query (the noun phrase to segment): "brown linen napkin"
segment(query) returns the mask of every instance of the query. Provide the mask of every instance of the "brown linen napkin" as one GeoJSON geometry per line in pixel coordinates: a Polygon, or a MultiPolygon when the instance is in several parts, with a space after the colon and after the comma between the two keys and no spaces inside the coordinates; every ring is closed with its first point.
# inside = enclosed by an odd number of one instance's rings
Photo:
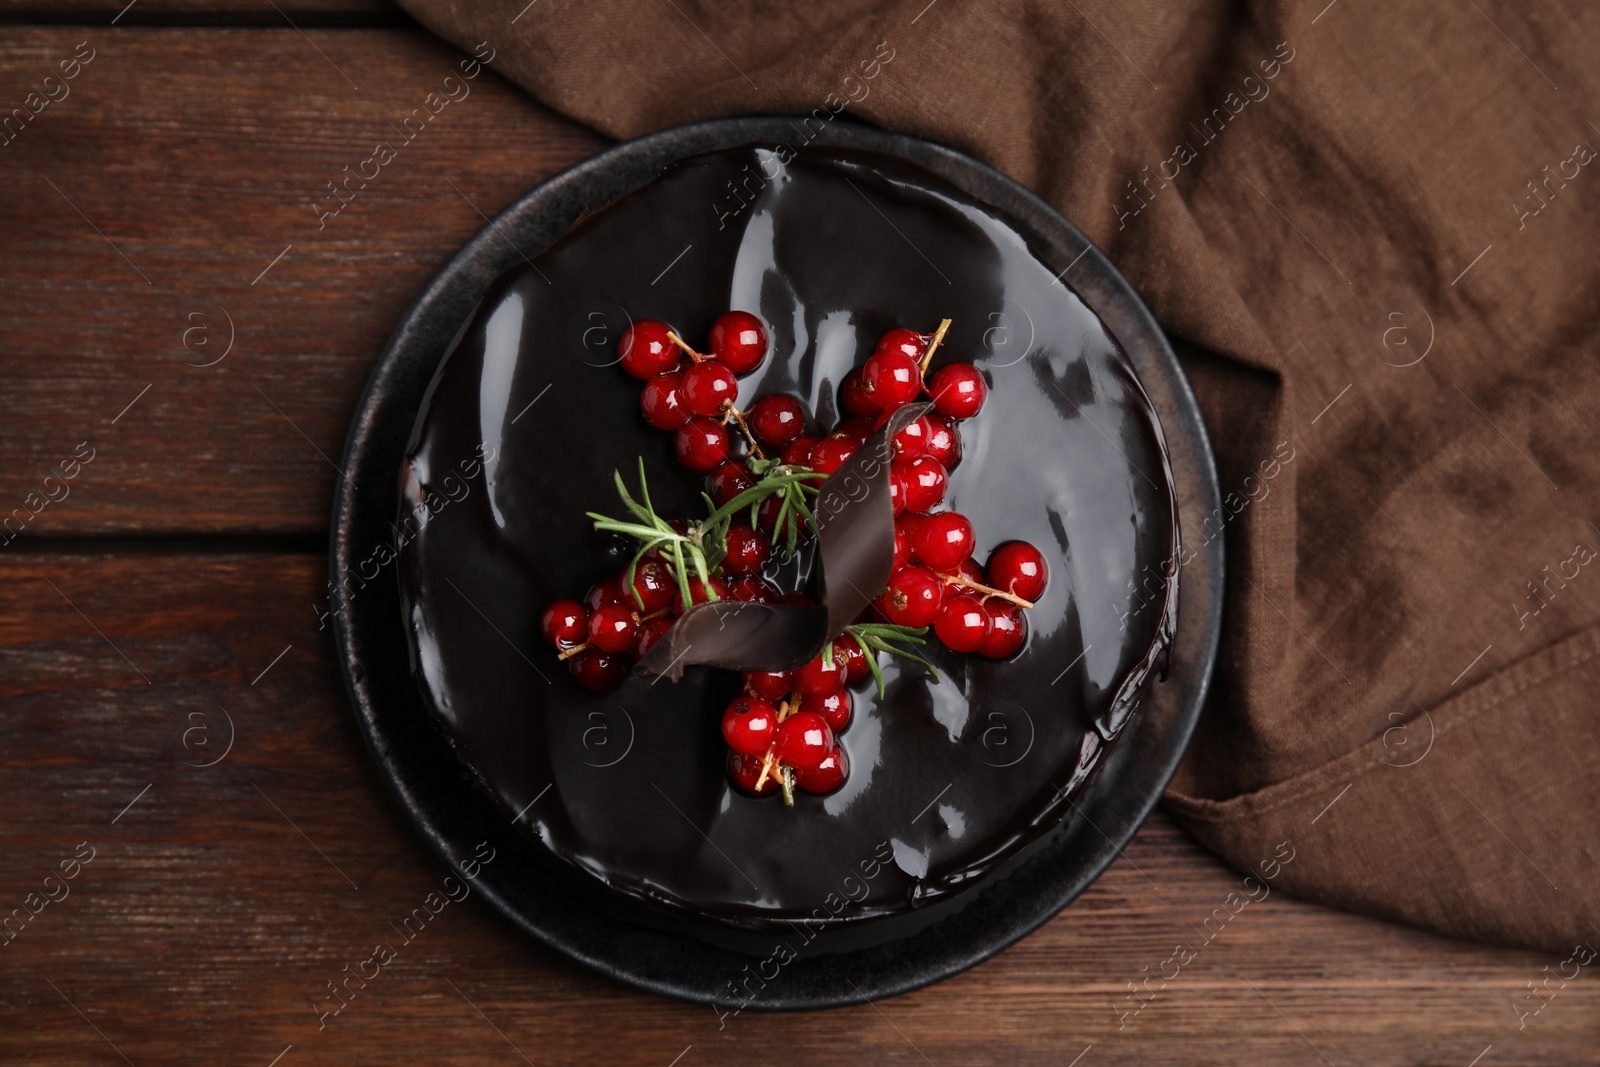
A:
{"type": "Polygon", "coordinates": [[[845,112],[969,152],[1041,193],[1108,250],[1174,338],[1213,433],[1227,513],[1184,535],[1201,552],[1226,541],[1230,566],[1226,631],[1213,697],[1166,803],[1200,840],[1242,871],[1277,868],[1274,884],[1311,900],[1475,939],[1560,950],[1600,936],[1596,907],[1600,660],[1596,418],[1600,316],[1599,7],[1508,4],[1262,2],[1239,5],[1103,0],[718,3],[691,0],[401,0],[423,23],[468,50],[489,41],[496,68],[551,106],[620,139],[714,115],[845,112]]]}

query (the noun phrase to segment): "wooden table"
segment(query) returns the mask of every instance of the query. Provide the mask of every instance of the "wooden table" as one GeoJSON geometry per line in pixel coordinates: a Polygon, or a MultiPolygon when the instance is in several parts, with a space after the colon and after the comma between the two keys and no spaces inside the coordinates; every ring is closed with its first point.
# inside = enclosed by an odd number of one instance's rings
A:
{"type": "Polygon", "coordinates": [[[322,1029],[313,1004],[438,884],[444,873],[398,816],[361,747],[320,617],[333,466],[358,392],[397,317],[446,257],[517,194],[604,146],[601,138],[538,107],[492,75],[480,78],[337,216],[320,222],[314,204],[449,73],[456,56],[379,0],[306,3],[89,0],[51,4],[0,2],[0,105],[9,110],[57,96],[0,143],[0,516],[12,516],[0,554],[0,832],[3,836],[0,953],[0,1063],[404,1063],[825,1064],[855,1053],[868,1063],[1484,1064],[1594,1062],[1600,1049],[1600,981],[1584,972],[1519,1029],[1514,1004],[1560,960],[1463,944],[1273,895],[1249,907],[1148,1004],[1129,994],[1242,882],[1158,813],[1111,869],[1065,914],[989,963],[931,988],[866,1007],[779,1016],[747,1012],[720,1028],[714,1011],[628,990],[549,953],[473,901],[452,908],[322,1029]],[[45,81],[63,60],[92,55],[69,81],[45,81]]]}

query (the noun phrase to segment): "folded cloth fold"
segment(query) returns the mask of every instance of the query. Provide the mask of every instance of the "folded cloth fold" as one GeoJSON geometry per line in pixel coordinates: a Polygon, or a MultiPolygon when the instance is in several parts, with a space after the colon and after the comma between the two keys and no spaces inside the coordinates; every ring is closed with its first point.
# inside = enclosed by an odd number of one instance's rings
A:
{"type": "Polygon", "coordinates": [[[401,0],[422,23],[470,52],[488,43],[497,69],[551,107],[618,138],[718,115],[782,113],[823,124],[844,113],[967,151],[1042,194],[1109,252],[1173,337],[1213,434],[1225,506],[1184,533],[1197,551],[1225,541],[1230,565],[1226,630],[1212,699],[1166,803],[1201,842],[1247,872],[1289,841],[1281,887],[1311,900],[1474,939],[1559,950],[1600,937],[1596,892],[1600,665],[1599,420],[1600,166],[1595,166],[1600,8],[1265,2],[1246,4],[1022,0],[791,4],[587,0],[401,0]]]}

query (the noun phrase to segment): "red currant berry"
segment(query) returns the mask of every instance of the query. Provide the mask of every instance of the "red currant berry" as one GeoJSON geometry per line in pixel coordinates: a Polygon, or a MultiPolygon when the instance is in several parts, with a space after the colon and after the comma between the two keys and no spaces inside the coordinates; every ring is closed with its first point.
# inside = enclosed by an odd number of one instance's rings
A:
{"type": "Polygon", "coordinates": [[[718,466],[707,478],[707,492],[719,507],[726,504],[740,493],[755,486],[755,480],[746,466],[740,461],[728,461],[718,466]]]}
{"type": "Polygon", "coordinates": [[[769,701],[783,700],[793,692],[795,687],[792,672],[761,672],[747,671],[742,674],[743,684],[747,690],[759,698],[769,701]]]}
{"type": "Polygon", "coordinates": [[[668,431],[676,430],[684,425],[692,414],[686,406],[682,393],[682,374],[677,372],[669,372],[647,379],[641,392],[640,401],[641,412],[648,423],[655,428],[668,431]]]}
{"type": "Polygon", "coordinates": [[[813,794],[824,794],[832,792],[844,784],[848,776],[848,760],[842,747],[836,743],[818,765],[813,768],[795,768],[795,784],[804,791],[813,794]]]}
{"type": "Polygon", "coordinates": [[[822,439],[812,448],[809,467],[814,470],[831,476],[844,464],[859,446],[859,442],[851,438],[834,434],[822,439]]]}
{"type": "Polygon", "coordinates": [[[581,687],[593,691],[601,691],[612,688],[622,680],[627,671],[627,666],[622,656],[590,647],[567,660],[571,676],[581,687]]]}
{"type": "Polygon", "coordinates": [[[890,330],[880,337],[875,347],[875,352],[897,352],[919,363],[925,354],[930,337],[907,329],[897,328],[890,330]]]}
{"type": "Polygon", "coordinates": [[[892,514],[897,517],[904,512],[907,490],[904,479],[896,474],[891,470],[889,485],[891,510],[892,514]]]}
{"type": "Polygon", "coordinates": [[[669,606],[673,601],[676,589],[675,583],[667,568],[661,563],[652,559],[643,559],[635,566],[632,586],[635,596],[626,599],[625,603],[643,614],[651,614],[669,606]]]}
{"type": "Polygon", "coordinates": [[[586,609],[576,601],[568,599],[559,599],[548,604],[541,615],[540,626],[541,635],[546,642],[559,649],[583,642],[588,638],[588,618],[586,609]]]}
{"type": "Polygon", "coordinates": [[[929,515],[920,525],[916,545],[917,555],[925,565],[937,571],[949,573],[958,571],[963,561],[972,553],[975,540],[972,524],[966,517],[955,512],[947,511],[929,515]]]}
{"type": "Polygon", "coordinates": [[[940,463],[947,471],[952,470],[962,459],[962,442],[955,421],[947,416],[935,412],[923,417],[928,419],[930,429],[924,454],[940,463]]]}
{"type": "MultiPolygon", "coordinates": [[[[897,518],[894,530],[895,542],[892,572],[902,569],[911,562],[914,552],[914,539],[905,526],[901,525],[897,518]]],[[[902,513],[902,517],[912,513],[902,513]]],[[[891,486],[896,484],[892,479],[891,486]]]]}
{"type": "Polygon", "coordinates": [[[781,788],[772,775],[768,775],[758,791],[755,784],[761,779],[764,764],[760,757],[753,757],[730,751],[727,762],[727,775],[731,783],[746,795],[757,796],[775,793],[781,788]]]}
{"type": "Polygon", "coordinates": [[[717,416],[722,414],[725,403],[735,400],[738,392],[737,381],[732,371],[723,364],[710,359],[692,365],[683,372],[682,395],[689,410],[695,414],[705,416],[717,416]]]}
{"type": "Polygon", "coordinates": [[[905,507],[908,512],[927,512],[943,501],[946,492],[948,481],[945,469],[935,461],[924,455],[911,460],[895,460],[891,466],[892,472],[903,479],[906,491],[905,507]]]}
{"type": "Polygon", "coordinates": [[[863,368],[863,390],[882,411],[891,411],[915,399],[922,389],[921,375],[917,361],[901,352],[880,350],[870,357],[863,368]]]}
{"type": "Polygon", "coordinates": [[[589,625],[589,644],[606,652],[624,652],[632,647],[638,626],[637,617],[628,605],[622,604],[604,604],[591,615],[589,625]]]}
{"type": "Polygon", "coordinates": [[[739,754],[757,757],[763,756],[775,740],[778,728],[777,713],[771,704],[762,699],[740,696],[725,709],[721,722],[722,734],[729,748],[739,754]]]}
{"type": "Polygon", "coordinates": [[[768,339],[765,327],[757,317],[747,312],[734,310],[725,313],[712,324],[709,336],[709,345],[714,358],[736,374],[743,375],[755,370],[766,356],[768,339]]]}
{"type": "Polygon", "coordinates": [[[867,677],[870,672],[866,658],[868,654],[854,637],[843,635],[833,641],[833,656],[844,663],[846,684],[855,683],[867,677]]]}
{"type": "Polygon", "coordinates": [[[851,721],[853,706],[851,693],[846,689],[842,689],[837,692],[822,696],[807,695],[802,698],[801,710],[818,714],[836,735],[845,730],[851,721]]]}
{"type": "MultiPolygon", "coordinates": [[[[892,453],[897,457],[909,460],[924,454],[927,450],[929,438],[933,430],[930,420],[925,416],[920,416],[904,426],[891,440],[892,453]]],[[[875,424],[875,429],[881,429],[892,416],[892,412],[883,412],[875,424]]]]}
{"type": "Polygon", "coordinates": [[[761,443],[778,448],[786,446],[800,436],[804,428],[805,416],[804,409],[798,400],[791,396],[783,394],[773,394],[761,398],[752,405],[747,418],[753,434],[761,443]]]}
{"type": "Polygon", "coordinates": [[[674,613],[681,615],[687,607],[712,601],[729,599],[729,589],[726,582],[719,578],[711,578],[709,583],[704,583],[697,577],[691,577],[688,581],[691,603],[686,605],[680,592],[674,599],[674,613]]]}
{"type": "Polygon", "coordinates": [[[844,687],[846,679],[842,659],[834,658],[829,663],[825,663],[821,654],[794,671],[796,687],[804,694],[821,696],[838,691],[844,687]]]}
{"type": "Polygon", "coordinates": [[[941,641],[953,651],[967,653],[977,651],[990,636],[991,620],[981,601],[977,597],[964,593],[956,593],[946,598],[935,622],[935,632],[941,641]]]}
{"type": "Polygon", "coordinates": [[[931,571],[924,567],[912,565],[902,569],[891,576],[887,588],[877,601],[880,610],[891,623],[914,628],[931,625],[937,619],[945,594],[944,583],[931,571]]]}
{"type": "Polygon", "coordinates": [[[788,717],[778,727],[776,741],[776,754],[779,759],[799,770],[816,768],[822,763],[834,745],[833,733],[824,719],[814,712],[800,711],[788,717]]]}
{"type": "Polygon", "coordinates": [[[839,406],[847,414],[858,417],[876,417],[880,410],[865,391],[861,368],[855,368],[848,372],[839,387],[839,406]]]}
{"type": "Polygon", "coordinates": [[[633,377],[643,380],[677,369],[681,359],[680,349],[668,336],[669,328],[666,324],[651,320],[641,320],[629,326],[619,338],[617,349],[623,369],[633,377]]]}
{"type": "Polygon", "coordinates": [[[590,587],[585,597],[585,607],[592,613],[602,606],[608,604],[623,604],[629,599],[623,589],[620,577],[610,577],[603,580],[590,587]]]}
{"type": "Polygon", "coordinates": [[[726,534],[726,552],[723,562],[724,569],[734,574],[753,574],[765,566],[770,554],[771,543],[767,535],[746,524],[730,524],[726,534]]]}
{"type": "Polygon", "coordinates": [[[1032,545],[1023,541],[1013,541],[1000,545],[991,555],[988,568],[991,585],[1028,601],[1037,601],[1043,594],[1048,582],[1048,566],[1042,553],[1032,545]]]}
{"type": "Polygon", "coordinates": [[[989,635],[978,650],[983,656],[994,659],[1006,659],[1015,654],[1027,640],[1028,631],[1024,609],[997,599],[988,601],[984,606],[990,617],[991,625],[989,635]]]}
{"type": "Polygon", "coordinates": [[[675,623],[675,618],[660,616],[640,623],[633,650],[635,657],[642,659],[675,623]]]}
{"type": "Polygon", "coordinates": [[[915,540],[921,525],[927,516],[921,512],[907,511],[896,518],[895,523],[897,530],[903,530],[912,543],[912,556],[915,557],[915,540]]]}
{"type": "Polygon", "coordinates": [[[679,462],[688,469],[697,473],[708,473],[726,461],[730,443],[729,435],[723,424],[713,418],[697,416],[690,420],[677,431],[674,441],[674,449],[679,462]]]}
{"type": "Polygon", "coordinates": [[[958,420],[970,418],[978,413],[987,398],[988,387],[981,373],[970,363],[959,362],[943,365],[931,375],[928,382],[928,390],[938,412],[958,420]]]}
{"type": "Polygon", "coordinates": [[[736,578],[729,583],[729,599],[749,603],[774,603],[781,594],[781,590],[765,579],[754,575],[745,575],[736,578]]]}
{"type": "Polygon", "coordinates": [[[813,448],[818,442],[818,438],[803,433],[782,450],[781,457],[783,463],[793,466],[802,467],[809,467],[813,448]]]}
{"type": "Polygon", "coordinates": [[[858,445],[862,444],[874,433],[876,428],[875,422],[872,418],[858,417],[843,421],[833,432],[835,436],[852,439],[858,445]]]}

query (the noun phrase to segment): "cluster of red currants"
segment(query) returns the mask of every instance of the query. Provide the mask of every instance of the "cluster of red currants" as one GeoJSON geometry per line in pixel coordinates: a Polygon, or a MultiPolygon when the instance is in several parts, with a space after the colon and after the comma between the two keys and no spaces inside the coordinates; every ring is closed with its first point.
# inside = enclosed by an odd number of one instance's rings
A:
{"type": "Polygon", "coordinates": [[[674,433],[674,449],[679,462],[696,473],[709,474],[728,460],[733,443],[727,426],[731,419],[745,429],[744,414],[734,407],[738,392],[737,377],[756,371],[767,355],[768,335],[761,321],[751,313],[734,310],[721,315],[713,324],[709,336],[710,354],[702,354],[691,348],[666,324],[652,320],[636,321],[625,330],[618,342],[619,361],[626,372],[645,383],[640,396],[641,413],[653,427],[674,433]]]}
{"type": "Polygon", "coordinates": [[[744,692],[723,711],[722,734],[730,749],[726,773],[736,787],[755,797],[780,790],[789,795],[794,787],[815,794],[829,793],[841,786],[848,776],[848,758],[837,738],[851,723],[854,699],[847,685],[868,677],[867,651],[851,636],[845,635],[833,641],[830,657],[820,656],[790,672],[743,672],[744,692]]]}
{"type": "MultiPolygon", "coordinates": [[[[924,385],[923,374],[941,335],[930,336],[896,328],[883,335],[866,364],[847,373],[839,388],[840,424],[821,438],[805,432],[806,411],[798,399],[781,393],[762,397],[751,406],[746,418],[755,443],[777,449],[781,462],[831,476],[899,408],[918,399],[926,389],[936,408],[904,427],[893,439],[891,492],[895,510],[926,511],[943,500],[949,470],[959,463],[962,454],[958,423],[978,413],[987,395],[987,386],[980,372],[970,363],[949,363],[932,374],[924,385]]],[[[737,484],[738,475],[729,472],[724,478],[737,484]]]]}
{"type": "MultiPolygon", "coordinates": [[[[540,634],[568,666],[572,676],[582,687],[600,692],[619,684],[635,661],[643,657],[688,607],[669,570],[658,559],[646,558],[635,567],[631,595],[626,584],[626,572],[591,585],[583,602],[561,598],[546,605],[540,620],[540,634]]],[[[720,567],[727,577],[712,576],[707,583],[689,580],[692,604],[718,599],[752,602],[813,603],[804,593],[785,593],[757,573],[767,560],[771,544],[766,535],[745,524],[733,524],[728,533],[729,550],[720,567]]]]}
{"type": "Polygon", "coordinates": [[[895,568],[888,587],[875,603],[880,614],[889,622],[913,628],[930,627],[951,650],[1007,659],[1027,641],[1024,610],[1043,593],[1049,575],[1042,552],[1020,540],[1001,545],[992,555],[987,573],[972,556],[975,540],[971,521],[954,511],[932,511],[944,501],[949,472],[961,459],[959,423],[979,413],[987,397],[987,384],[972,363],[948,362],[924,380],[924,374],[944,328],[932,337],[897,328],[883,335],[867,363],[847,375],[840,387],[840,407],[851,417],[822,440],[795,437],[784,458],[830,475],[897,409],[928,394],[935,410],[909,423],[892,439],[891,502],[896,514],[895,568]]]}
{"type": "MultiPolygon", "coordinates": [[[[618,343],[619,362],[630,376],[645,381],[640,406],[646,420],[653,426],[675,432],[675,451],[683,465],[701,474],[731,468],[710,480],[721,503],[754,484],[745,470],[741,481],[721,485],[733,468],[726,462],[732,442],[726,425],[745,414],[736,410],[737,375],[751,373],[764,360],[767,351],[766,327],[753,314],[730,310],[715,321],[709,335],[711,354],[695,352],[669,326],[654,320],[639,320],[624,331],[618,343]]],[[[588,690],[604,690],[619,684],[633,662],[642,657],[687,607],[670,571],[656,558],[645,558],[634,569],[632,596],[626,588],[627,572],[592,585],[583,601],[557,600],[546,607],[541,618],[541,636],[559,651],[574,679],[588,690]]],[[[771,537],[745,523],[734,523],[727,529],[726,552],[716,576],[689,581],[692,603],[715,599],[777,600],[781,590],[758,575],[771,557],[771,537]]]]}
{"type": "Polygon", "coordinates": [[[971,363],[951,362],[923,378],[948,322],[930,337],[899,328],[884,335],[863,367],[847,376],[840,389],[841,406],[855,417],[881,425],[896,409],[927,394],[935,409],[908,424],[892,439],[891,500],[896,515],[894,568],[888,586],[874,604],[886,621],[913,629],[931,626],[939,640],[954,651],[1005,659],[1015,654],[1027,640],[1027,625],[1023,609],[1032,607],[1048,583],[1048,569],[1043,554],[1026,542],[1012,540],[992,553],[987,572],[973,557],[975,538],[972,522],[955,511],[932,511],[944,501],[948,471],[961,457],[959,423],[978,414],[987,398],[987,384],[971,363]]]}
{"type": "MultiPolygon", "coordinates": [[[[994,550],[985,569],[974,557],[973,524],[958,512],[942,509],[950,472],[963,457],[959,423],[979,413],[987,398],[987,382],[972,363],[951,362],[927,373],[950,321],[930,335],[894,328],[882,336],[865,364],[849,372],[839,386],[840,423],[822,437],[807,433],[808,413],[799,399],[785,394],[763,395],[744,411],[737,408],[738,377],[758,369],[769,349],[762,321],[747,312],[729,311],[714,321],[707,354],[698,353],[665,323],[641,319],[626,330],[617,345],[622,368],[644,383],[639,405],[648,424],[673,433],[679,463],[707,478],[707,494],[719,509],[760,484],[738,507],[757,497],[755,521],[727,524],[722,559],[705,580],[675,575],[658,548],[648,549],[635,566],[630,590],[627,572],[592,586],[583,603],[559,599],[545,608],[540,629],[581,686],[598,691],[616,685],[690,604],[711,600],[812,603],[803,592],[785,593],[761,575],[786,517],[796,523],[794,501],[841,467],[900,407],[927,397],[934,407],[899,430],[891,441],[890,495],[895,521],[894,572],[871,610],[891,626],[858,625],[834,641],[828,653],[791,672],[745,673],[743,694],[727,707],[722,720],[730,781],[751,796],[775,790],[826,793],[841,786],[848,773],[846,754],[835,738],[849,725],[853,701],[847,685],[875,673],[877,650],[908,654],[879,640],[896,627],[919,632],[928,626],[950,650],[1005,659],[1027,642],[1026,610],[1043,594],[1049,577],[1044,555],[1027,542],[1009,541],[994,550]],[[813,479],[767,495],[775,479],[813,479]],[[736,426],[747,447],[738,452],[729,425],[736,426]]],[[[653,516],[669,538],[698,528],[653,516]]]]}
{"type": "MultiPolygon", "coordinates": [[[[757,441],[782,449],[782,461],[832,475],[898,408],[928,395],[935,409],[905,425],[891,440],[891,504],[896,515],[894,569],[888,586],[873,604],[876,612],[889,623],[914,629],[929,627],[953,651],[1008,659],[1028,638],[1024,612],[1043,593],[1049,577],[1046,561],[1037,548],[1021,540],[1005,543],[992,552],[987,571],[972,556],[976,541],[971,521],[954,511],[932,511],[944,501],[950,471],[962,458],[959,423],[979,413],[987,397],[987,383],[973,364],[953,361],[923,379],[948,322],[931,336],[895,328],[881,337],[866,364],[848,373],[840,386],[839,405],[848,418],[824,438],[804,435],[804,408],[791,396],[765,396],[752,406],[749,422],[757,441]]],[[[847,636],[834,643],[830,665],[821,656],[793,672],[744,674],[745,692],[724,711],[722,729],[730,748],[728,775],[736,786],[753,795],[792,783],[809,792],[828,792],[842,784],[848,773],[847,757],[834,738],[850,721],[851,695],[845,684],[868,674],[864,650],[847,636]]],[[[736,461],[722,479],[739,486],[736,461]]]]}
{"type": "Polygon", "coordinates": [[[939,640],[953,651],[1003,659],[1014,655],[1026,641],[1028,632],[1024,609],[1033,607],[1049,580],[1046,560],[1036,547],[1024,541],[1010,541],[991,552],[987,571],[971,556],[975,539],[971,522],[954,510],[928,514],[905,512],[895,522],[895,566],[886,589],[874,602],[875,609],[889,622],[912,628],[931,626],[939,640]]]}
{"type": "Polygon", "coordinates": [[[667,568],[657,559],[644,559],[635,567],[631,591],[626,586],[626,573],[601,580],[589,589],[583,602],[561,598],[545,606],[539,623],[543,639],[558,650],[558,658],[566,662],[573,679],[586,689],[601,691],[620,683],[635,660],[643,655],[667,632],[683,609],[680,592],[667,568]]]}

